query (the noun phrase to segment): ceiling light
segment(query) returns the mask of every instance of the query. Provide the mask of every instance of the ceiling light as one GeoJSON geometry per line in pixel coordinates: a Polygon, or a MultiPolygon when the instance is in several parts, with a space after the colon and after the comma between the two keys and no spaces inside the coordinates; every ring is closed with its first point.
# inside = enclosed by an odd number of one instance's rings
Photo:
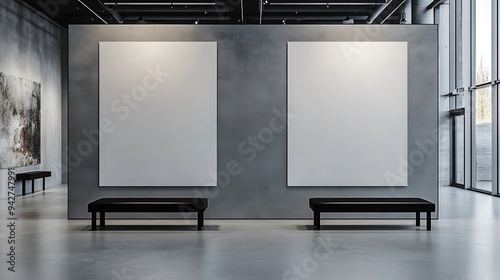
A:
{"type": "Polygon", "coordinates": [[[146,22],[143,18],[141,14],[137,21],[138,24],[146,24],[146,22]]]}
{"type": "Polygon", "coordinates": [[[407,23],[406,18],[406,14],[404,11],[401,15],[400,25],[401,24],[405,24],[407,23]]]}
{"type": "Polygon", "coordinates": [[[137,23],[141,24],[145,24],[147,22],[143,19],[142,14],[142,1],[140,4],[140,15],[137,21],[137,23]]]}
{"type": "Polygon", "coordinates": [[[348,16],[343,20],[343,24],[354,24],[354,20],[352,19],[348,16]]]}

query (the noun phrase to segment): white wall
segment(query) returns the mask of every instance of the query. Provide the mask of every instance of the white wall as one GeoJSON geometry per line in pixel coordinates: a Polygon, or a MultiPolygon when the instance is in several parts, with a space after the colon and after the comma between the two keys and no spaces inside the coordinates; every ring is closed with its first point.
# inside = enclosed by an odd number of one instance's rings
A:
{"type": "MultiPolygon", "coordinates": [[[[61,91],[61,28],[13,0],[1,0],[0,5],[0,51],[0,71],[6,74],[24,78],[41,83],[41,107],[42,111],[41,122],[41,164],[27,167],[16,168],[16,173],[33,170],[52,170],[52,177],[46,180],[46,187],[61,184],[61,91]]],[[[0,198],[5,198],[7,194],[7,169],[0,169],[0,198]]],[[[39,190],[43,187],[41,180],[36,180],[35,190],[39,190]]],[[[21,182],[16,183],[16,194],[21,193],[21,182]]],[[[31,183],[27,181],[27,189],[31,191],[31,183]]]]}

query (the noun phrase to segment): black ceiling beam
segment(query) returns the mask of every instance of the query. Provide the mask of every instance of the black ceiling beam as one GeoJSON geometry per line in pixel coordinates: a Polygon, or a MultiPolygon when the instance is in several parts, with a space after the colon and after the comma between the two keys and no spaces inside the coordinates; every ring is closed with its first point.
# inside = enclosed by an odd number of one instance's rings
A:
{"type": "Polygon", "coordinates": [[[104,4],[108,6],[121,5],[138,5],[136,6],[142,5],[144,6],[153,4],[154,5],[162,4],[163,5],[201,5],[205,4],[208,5],[212,5],[216,2],[220,2],[224,3],[228,0],[175,0],[171,1],[165,0],[102,0],[104,4]]]}
{"type": "MultiPolygon", "coordinates": [[[[331,18],[327,19],[312,19],[290,18],[270,18],[272,19],[264,18],[263,20],[263,24],[290,24],[313,25],[324,25],[339,24],[343,24],[345,17],[344,18],[334,19],[331,18]]],[[[256,17],[248,17],[248,23],[253,24],[258,24],[260,18],[256,17]]],[[[366,22],[366,18],[354,21],[355,24],[362,24],[366,22]]]]}
{"type": "MultiPolygon", "coordinates": [[[[243,4],[243,23],[246,23],[246,17],[249,16],[258,16],[259,12],[259,0],[225,0],[227,1],[231,1],[235,2],[238,1],[243,4]]],[[[241,5],[240,7],[240,11],[239,13],[241,19],[241,5]]]]}
{"type": "MultiPolygon", "coordinates": [[[[144,14],[146,13],[138,14],[133,13],[129,14],[121,14],[124,19],[136,18],[143,17],[141,18],[152,17],[174,18],[178,17],[185,18],[189,18],[194,20],[202,18],[212,18],[216,19],[225,18],[230,18],[232,17],[228,14],[221,14],[213,13],[209,14],[199,13],[186,13],[182,14],[170,13],[150,13],[144,14]]],[[[236,22],[237,20],[238,19],[234,20],[236,22]]]]}
{"type": "MultiPolygon", "coordinates": [[[[99,19],[90,15],[79,15],[75,16],[62,16],[61,19],[62,19],[70,24],[104,24],[99,19]],[[95,19],[92,22],[91,18],[95,19]]],[[[110,17],[105,17],[104,19],[108,21],[108,23],[117,23],[113,21],[115,20],[114,19],[111,15],[110,17]]]]}
{"type": "MultiPolygon", "coordinates": [[[[166,16],[158,15],[154,16],[152,15],[148,15],[144,16],[143,14],[142,19],[147,22],[158,21],[187,21],[193,23],[196,21],[216,22],[221,21],[228,21],[231,19],[227,16],[215,17],[198,16],[200,17],[182,16],[166,16]]],[[[131,22],[136,21],[140,18],[136,16],[124,16],[124,21],[127,22],[131,22]]]]}
{"type": "MultiPolygon", "coordinates": [[[[155,0],[81,0],[93,11],[109,23],[130,22],[122,18],[126,17],[153,16],[163,16],[174,17],[173,21],[166,19],[155,21],[155,23],[178,23],[186,21],[188,24],[192,20],[205,16],[216,19],[217,23],[230,23],[235,24],[242,23],[258,23],[253,19],[260,17],[260,0],[179,0],[175,1],[155,0]],[[122,5],[114,5],[118,2],[122,5]]],[[[312,0],[267,0],[263,0],[263,23],[274,23],[280,17],[286,18],[293,17],[308,17],[302,19],[302,23],[333,23],[329,18],[338,16],[363,17],[391,0],[338,0],[334,1],[312,0]]],[[[63,26],[70,24],[97,24],[101,21],[94,14],[78,3],[78,0],[68,0],[57,7],[57,11],[49,13],[38,4],[44,2],[39,0],[19,0],[27,3],[48,16],[63,26]]],[[[398,14],[402,9],[397,7],[386,11],[377,18],[377,22],[381,22],[387,17],[386,23],[394,23],[395,17],[391,13],[398,14]]],[[[404,0],[392,0],[399,3],[404,0]]]]}
{"type": "Polygon", "coordinates": [[[312,14],[302,13],[269,13],[267,12],[264,14],[264,18],[268,18],[272,17],[277,18],[279,17],[284,18],[288,17],[303,18],[310,18],[308,19],[316,18],[320,19],[321,18],[335,18],[337,17],[345,19],[348,15],[351,18],[362,18],[367,19],[370,14],[369,12],[351,13],[337,12],[339,13],[325,13],[310,15],[312,14]]]}
{"type": "Polygon", "coordinates": [[[266,12],[292,12],[299,11],[297,12],[318,13],[326,13],[333,12],[331,13],[340,12],[370,12],[377,6],[340,6],[328,8],[325,6],[266,6],[264,10],[266,12]]]}
{"type": "Polygon", "coordinates": [[[177,13],[189,13],[193,12],[200,13],[209,12],[207,13],[225,12],[229,12],[231,9],[225,6],[221,6],[216,8],[213,6],[205,6],[203,7],[195,6],[187,8],[174,8],[159,6],[149,6],[140,8],[135,6],[118,6],[114,9],[120,13],[141,13],[139,12],[146,13],[154,12],[177,13]]]}
{"type": "MultiPolygon", "coordinates": [[[[345,15],[325,16],[313,16],[315,17],[307,16],[295,16],[289,15],[291,16],[286,17],[282,15],[268,15],[266,14],[263,18],[263,22],[265,22],[271,20],[294,20],[315,21],[313,20],[322,21],[343,20],[344,20],[346,16],[345,15]]],[[[352,19],[361,21],[362,20],[366,20],[367,16],[368,15],[359,15],[355,16],[350,16],[352,19]]]]}
{"type": "Polygon", "coordinates": [[[218,5],[224,4],[223,8],[228,10],[222,10],[219,8],[217,8],[217,14],[222,15],[226,15],[230,17],[230,22],[238,23],[239,21],[241,24],[242,18],[241,12],[242,10],[242,1],[240,0],[215,0],[214,2],[218,5]]]}
{"type": "Polygon", "coordinates": [[[103,3],[101,0],[97,0],[100,5],[110,14],[112,15],[115,20],[119,23],[123,23],[123,19],[119,13],[116,9],[111,8],[103,4],[103,3]]]}
{"type": "Polygon", "coordinates": [[[333,6],[338,5],[350,5],[370,3],[375,4],[383,4],[387,2],[387,0],[337,0],[331,1],[301,0],[267,0],[268,3],[265,5],[283,5],[288,3],[296,5],[304,5],[309,6],[322,5],[326,6],[327,5],[333,6]]]}
{"type": "MultiPolygon", "coordinates": [[[[320,18],[314,17],[285,17],[287,18],[279,17],[263,17],[263,24],[283,24],[283,20],[287,24],[305,24],[309,25],[314,24],[312,25],[329,24],[342,24],[346,17],[324,17],[320,18]]],[[[367,17],[354,17],[354,24],[365,24],[367,17]]],[[[253,24],[257,24],[259,20],[259,17],[248,17],[246,22],[253,24]]],[[[393,15],[385,22],[395,23],[399,21],[399,17],[397,15],[393,15]]]]}

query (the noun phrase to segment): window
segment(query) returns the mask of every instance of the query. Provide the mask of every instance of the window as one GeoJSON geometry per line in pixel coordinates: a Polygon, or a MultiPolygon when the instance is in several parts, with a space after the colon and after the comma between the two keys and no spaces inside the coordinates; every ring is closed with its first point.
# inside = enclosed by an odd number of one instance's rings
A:
{"type": "Polygon", "coordinates": [[[478,85],[491,82],[492,78],[492,31],[492,0],[476,0],[475,19],[475,84],[478,85]]]}
{"type": "Polygon", "coordinates": [[[464,108],[461,108],[450,111],[452,132],[451,138],[452,162],[451,174],[452,176],[451,181],[451,185],[459,187],[465,187],[465,112],[464,108]]]}
{"type": "Polygon", "coordinates": [[[492,103],[491,86],[476,89],[475,94],[475,139],[476,182],[474,188],[485,191],[491,192],[492,188],[492,151],[493,147],[492,142],[492,103]]]}
{"type": "Polygon", "coordinates": [[[472,47],[473,51],[471,57],[473,61],[471,70],[472,76],[472,84],[473,88],[471,91],[472,105],[471,109],[472,135],[471,139],[472,143],[471,157],[472,161],[472,183],[471,188],[475,190],[491,193],[493,189],[493,147],[494,136],[493,133],[494,107],[492,95],[494,91],[491,84],[492,80],[493,65],[492,61],[493,41],[492,35],[493,19],[492,12],[493,0],[472,0],[473,7],[472,22],[472,47]]]}

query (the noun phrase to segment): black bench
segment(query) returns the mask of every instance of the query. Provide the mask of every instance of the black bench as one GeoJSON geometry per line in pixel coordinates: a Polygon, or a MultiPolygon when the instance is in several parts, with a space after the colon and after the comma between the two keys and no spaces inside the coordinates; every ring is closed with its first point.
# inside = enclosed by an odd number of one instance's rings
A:
{"type": "Polygon", "coordinates": [[[22,196],[26,195],[26,180],[31,180],[32,182],[32,193],[34,193],[34,180],[37,179],[43,178],[43,191],[45,191],[45,178],[51,176],[51,172],[49,171],[30,171],[32,172],[19,173],[15,176],[17,180],[22,180],[22,196]]]}
{"type": "Polygon", "coordinates": [[[208,200],[205,198],[102,198],[88,204],[88,212],[92,212],[92,230],[96,231],[96,213],[100,212],[100,226],[101,228],[105,226],[105,213],[108,212],[198,212],[197,226],[198,230],[201,230],[204,224],[204,212],[208,206],[208,200]]]}
{"type": "Polygon", "coordinates": [[[310,208],[314,211],[314,228],[319,231],[320,227],[320,213],[323,212],[412,212],[416,213],[416,225],[420,227],[420,212],[427,212],[427,230],[431,230],[431,212],[435,212],[435,204],[426,200],[419,198],[310,198],[309,203],[310,208]]]}

